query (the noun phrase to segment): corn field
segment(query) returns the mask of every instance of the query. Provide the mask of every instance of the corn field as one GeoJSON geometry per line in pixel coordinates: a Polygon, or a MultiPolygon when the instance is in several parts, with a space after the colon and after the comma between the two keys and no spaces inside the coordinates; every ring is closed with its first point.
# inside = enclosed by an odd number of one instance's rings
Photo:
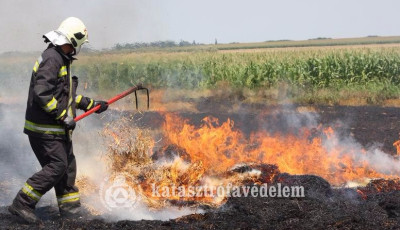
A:
{"type": "MultiPolygon", "coordinates": [[[[368,47],[350,47],[343,48],[299,48],[247,50],[230,52],[222,51],[204,51],[182,52],[161,51],[143,52],[103,52],[84,54],[73,65],[72,73],[80,78],[80,85],[84,84],[90,90],[96,93],[119,91],[137,83],[141,83],[153,88],[213,89],[218,88],[221,83],[237,89],[264,90],[273,89],[282,84],[288,85],[291,89],[293,96],[315,97],[323,90],[328,90],[328,94],[337,94],[343,91],[362,91],[367,92],[369,96],[382,99],[399,98],[400,94],[400,46],[384,47],[376,46],[368,47]]],[[[16,58],[4,58],[0,64],[2,68],[1,75],[14,77],[9,78],[15,80],[23,76],[23,80],[28,80],[35,58],[23,57],[20,61],[16,58]]],[[[1,77],[0,81],[6,81],[7,78],[1,77]]]]}
{"type": "Polygon", "coordinates": [[[271,88],[282,82],[301,88],[308,89],[337,88],[352,86],[364,86],[370,84],[384,85],[390,87],[400,87],[400,48],[378,48],[372,49],[359,48],[355,49],[334,49],[322,50],[318,49],[282,50],[272,50],[260,52],[235,52],[231,53],[217,52],[162,53],[135,53],[119,55],[115,54],[105,54],[101,56],[87,56],[75,65],[75,73],[79,74],[83,80],[89,82],[92,88],[105,91],[111,87],[124,88],[132,83],[141,82],[156,88],[173,87],[190,89],[199,88],[212,88],[217,86],[219,82],[225,82],[234,87],[243,87],[252,89],[259,88],[271,88]]]}

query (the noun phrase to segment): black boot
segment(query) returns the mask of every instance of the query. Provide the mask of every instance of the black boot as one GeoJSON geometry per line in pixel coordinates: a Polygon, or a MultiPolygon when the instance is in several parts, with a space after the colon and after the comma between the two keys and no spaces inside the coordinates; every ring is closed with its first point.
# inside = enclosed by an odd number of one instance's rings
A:
{"type": "Polygon", "coordinates": [[[10,213],[19,217],[25,221],[30,224],[40,224],[42,223],[40,219],[38,218],[37,217],[32,209],[28,207],[24,207],[24,206],[19,204],[14,200],[13,204],[7,208],[10,213]]]}
{"type": "Polygon", "coordinates": [[[40,219],[34,214],[35,207],[38,201],[38,199],[34,199],[30,197],[25,193],[21,190],[17,193],[17,194],[13,201],[12,205],[7,208],[10,213],[19,217],[25,221],[32,224],[40,224],[42,223],[40,219]]]}
{"type": "Polygon", "coordinates": [[[81,218],[82,216],[82,212],[81,205],[79,201],[75,202],[71,202],[60,204],[59,205],[59,209],[61,217],[65,219],[72,219],[81,218]]]}

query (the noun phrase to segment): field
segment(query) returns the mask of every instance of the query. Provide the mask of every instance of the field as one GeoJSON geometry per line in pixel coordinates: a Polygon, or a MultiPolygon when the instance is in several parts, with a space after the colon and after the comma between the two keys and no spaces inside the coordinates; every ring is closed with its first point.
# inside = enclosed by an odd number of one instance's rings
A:
{"type": "MultiPolygon", "coordinates": [[[[74,132],[74,149],[78,164],[78,183],[85,212],[82,219],[64,220],[59,217],[54,194],[47,194],[39,204],[36,213],[44,222],[42,227],[49,229],[97,229],[101,228],[120,229],[140,228],[153,229],[219,229],[230,228],[253,229],[367,229],[398,228],[400,224],[400,160],[399,123],[400,89],[400,49],[398,37],[371,38],[334,40],[324,39],[297,42],[283,41],[248,44],[235,44],[125,50],[94,51],[82,53],[73,65],[72,73],[80,78],[78,91],[86,95],[106,99],[134,84],[141,83],[150,89],[150,111],[135,111],[133,97],[129,97],[111,106],[107,112],[81,120],[74,132]],[[157,185],[204,186],[227,184],[259,186],[265,183],[273,185],[304,186],[306,194],[303,198],[245,197],[210,197],[191,198],[177,196],[153,197],[150,188],[152,183],[157,185]],[[105,178],[111,178],[118,173],[134,179],[129,185],[141,198],[140,205],[133,210],[117,209],[108,210],[101,192],[105,178]]],[[[27,91],[33,64],[39,53],[27,54],[3,54],[0,58],[0,137],[0,173],[6,176],[0,182],[0,228],[13,229],[30,228],[7,212],[6,207],[27,177],[40,168],[22,130],[27,91]]],[[[145,100],[139,95],[141,109],[145,100]]]]}
{"type": "Polygon", "coordinates": [[[373,45],[369,46],[355,46],[297,48],[259,49],[254,50],[208,51],[176,52],[136,52],[120,54],[105,54],[83,57],[76,66],[76,73],[84,77],[82,81],[89,82],[88,86],[96,90],[105,91],[126,87],[132,83],[141,82],[156,88],[193,89],[201,90],[208,89],[228,88],[243,94],[251,92],[249,97],[270,101],[282,100],[284,98],[301,103],[312,103],[337,104],[357,99],[356,103],[365,104],[382,104],[391,99],[398,99],[400,94],[399,85],[400,47],[396,45],[388,45],[382,46],[373,45]]]}
{"type": "MultiPolygon", "coordinates": [[[[108,96],[133,84],[141,83],[152,88],[184,89],[200,91],[225,88],[245,97],[268,102],[287,100],[298,103],[313,104],[383,104],[388,103],[392,105],[393,100],[399,99],[400,93],[400,45],[394,43],[399,41],[399,37],[372,37],[360,39],[328,39],[293,42],[295,41],[240,44],[217,45],[212,49],[207,46],[180,47],[168,48],[110,51],[83,53],[73,66],[73,74],[79,76],[81,84],[86,90],[108,96]]],[[[12,56],[4,54],[1,58],[0,83],[6,85],[19,80],[26,80],[25,76],[29,76],[32,64],[38,54],[25,56],[21,55],[12,56]],[[13,76],[10,80],[7,76],[13,76]]]]}

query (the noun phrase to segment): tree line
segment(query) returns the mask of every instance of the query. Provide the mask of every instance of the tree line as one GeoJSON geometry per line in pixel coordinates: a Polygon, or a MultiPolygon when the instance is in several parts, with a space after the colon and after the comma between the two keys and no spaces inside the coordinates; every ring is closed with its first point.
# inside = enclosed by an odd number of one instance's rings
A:
{"type": "Polygon", "coordinates": [[[168,40],[166,41],[144,42],[126,43],[122,44],[118,43],[111,49],[115,50],[132,49],[151,48],[162,48],[177,47],[192,46],[199,45],[203,45],[195,42],[197,41],[190,42],[182,40],[180,42],[170,41],[172,40],[168,40]]]}

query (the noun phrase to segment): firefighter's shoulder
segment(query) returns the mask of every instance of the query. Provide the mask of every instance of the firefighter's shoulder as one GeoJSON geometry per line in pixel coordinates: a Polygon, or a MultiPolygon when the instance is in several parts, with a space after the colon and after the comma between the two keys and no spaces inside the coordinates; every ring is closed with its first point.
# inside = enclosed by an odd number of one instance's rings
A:
{"type": "Polygon", "coordinates": [[[63,65],[64,61],[61,53],[54,47],[50,47],[43,51],[42,55],[42,59],[45,60],[52,60],[52,63],[55,64],[63,65]]]}

